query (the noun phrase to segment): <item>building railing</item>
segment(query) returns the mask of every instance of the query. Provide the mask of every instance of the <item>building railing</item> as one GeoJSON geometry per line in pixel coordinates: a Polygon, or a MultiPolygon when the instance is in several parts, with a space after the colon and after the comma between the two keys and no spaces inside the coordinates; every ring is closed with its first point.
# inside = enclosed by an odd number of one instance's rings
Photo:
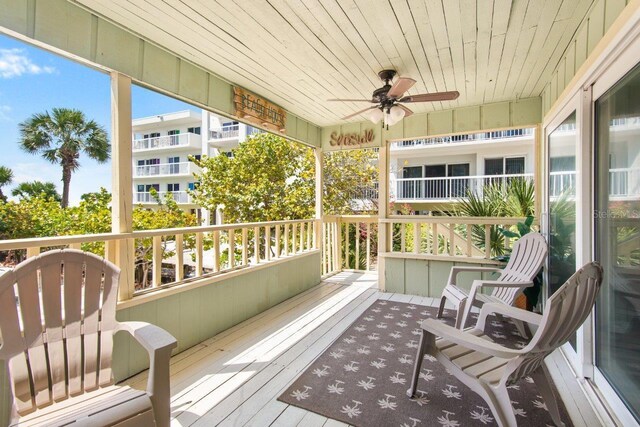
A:
{"type": "Polygon", "coordinates": [[[195,146],[200,144],[201,136],[193,133],[182,133],[175,135],[167,135],[142,139],[137,139],[133,141],[133,151],[149,150],[169,148],[189,146],[195,146]]]}
{"type": "Polygon", "coordinates": [[[239,125],[235,125],[231,126],[226,126],[219,128],[210,130],[209,134],[210,139],[219,139],[234,138],[239,136],[239,125]]]}
{"type": "Polygon", "coordinates": [[[404,178],[396,179],[396,192],[395,196],[397,201],[433,200],[442,201],[451,201],[466,197],[469,191],[474,194],[482,194],[483,189],[486,185],[503,184],[515,179],[520,179],[533,180],[533,173],[527,173],[525,174],[484,175],[457,177],[417,178],[404,178]]]}
{"type": "Polygon", "coordinates": [[[143,177],[169,175],[167,176],[178,175],[190,175],[194,172],[195,166],[192,162],[181,162],[177,163],[167,163],[151,165],[136,166],[134,169],[134,177],[143,177]]]}
{"type": "Polygon", "coordinates": [[[191,203],[191,196],[185,191],[167,192],[169,191],[159,191],[154,194],[150,192],[138,192],[134,193],[134,203],[156,203],[158,198],[163,201],[167,195],[173,198],[177,203],[182,204],[186,204],[191,203]]]}
{"type": "Polygon", "coordinates": [[[157,290],[169,290],[178,285],[187,286],[213,280],[226,274],[240,274],[269,262],[287,259],[310,252],[318,247],[316,226],[320,222],[312,219],[277,221],[137,231],[130,233],[115,233],[6,240],[0,240],[0,252],[21,252],[20,258],[36,256],[42,251],[58,248],[72,248],[94,252],[117,264],[117,246],[129,248],[130,256],[122,257],[132,264],[127,266],[119,265],[125,277],[127,271],[133,272],[133,282],[129,283],[126,277],[121,278],[119,301],[126,304],[129,299],[157,290]]]}
{"type": "Polygon", "coordinates": [[[451,144],[463,142],[481,141],[505,139],[519,138],[533,136],[534,132],[534,128],[522,128],[520,129],[514,129],[498,131],[474,133],[467,134],[415,139],[396,142],[391,145],[391,149],[404,149],[416,147],[425,147],[437,145],[451,144]]]}
{"type": "MultiPolygon", "coordinates": [[[[614,199],[635,198],[640,198],[640,168],[613,168],[609,170],[609,196],[614,199]]],[[[563,196],[571,196],[575,195],[576,183],[576,171],[559,171],[549,173],[549,196],[555,198],[563,196]]]]}

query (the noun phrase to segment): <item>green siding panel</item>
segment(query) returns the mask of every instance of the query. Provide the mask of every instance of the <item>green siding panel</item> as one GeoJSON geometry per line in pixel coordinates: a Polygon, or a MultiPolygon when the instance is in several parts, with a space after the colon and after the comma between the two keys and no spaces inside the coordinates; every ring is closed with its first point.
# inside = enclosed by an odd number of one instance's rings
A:
{"type": "Polygon", "coordinates": [[[209,88],[208,105],[217,110],[225,112],[231,112],[233,109],[233,89],[231,85],[216,77],[217,76],[209,75],[209,88]]]}
{"type": "Polygon", "coordinates": [[[499,128],[510,127],[510,102],[504,102],[502,103],[497,103],[484,105],[482,109],[482,125],[483,129],[499,128]]]}
{"type": "Polygon", "coordinates": [[[172,88],[176,92],[178,87],[175,71],[178,71],[178,62],[177,58],[166,51],[149,43],[144,44],[143,61],[142,80],[153,86],[167,88],[172,88]],[[158,69],[165,70],[174,70],[174,73],[164,72],[166,73],[157,73],[158,69]]]}
{"type": "Polygon", "coordinates": [[[588,53],[591,53],[604,34],[604,8],[605,4],[604,0],[598,0],[594,6],[589,16],[588,31],[588,48],[587,46],[588,53]]]}
{"type": "Polygon", "coordinates": [[[444,111],[440,111],[431,113],[428,114],[428,127],[429,135],[440,135],[453,133],[453,114],[451,110],[444,111]]]}
{"type": "Polygon", "coordinates": [[[395,293],[405,293],[404,259],[388,258],[385,261],[385,291],[395,293]]]}
{"type": "Polygon", "coordinates": [[[202,69],[186,61],[180,61],[180,69],[179,94],[184,97],[195,101],[202,104],[206,104],[208,92],[207,89],[207,73],[202,69]]]}
{"type": "Polygon", "coordinates": [[[49,45],[56,46],[73,54],[81,57],[88,58],[91,56],[91,45],[85,41],[92,40],[92,21],[90,13],[82,9],[72,6],[68,1],[62,0],[51,0],[49,1],[39,2],[35,12],[35,19],[37,23],[34,32],[34,38],[49,45]],[[76,37],[69,37],[69,33],[76,34],[76,37]]]}
{"type": "Polygon", "coordinates": [[[0,25],[16,32],[27,35],[27,7],[29,3],[24,0],[4,0],[0,2],[0,10],[3,10],[0,14],[0,25]]]}
{"type": "Polygon", "coordinates": [[[462,108],[454,110],[454,132],[464,132],[473,131],[481,129],[481,108],[477,106],[472,107],[462,108]]]}
{"type": "Polygon", "coordinates": [[[542,98],[532,98],[511,103],[511,126],[529,126],[537,124],[541,120],[540,113],[542,102],[542,98]],[[532,122],[531,118],[537,115],[540,119],[536,122],[532,122]]]}
{"type": "Polygon", "coordinates": [[[118,71],[134,78],[140,79],[139,66],[140,62],[139,57],[141,40],[135,36],[104,20],[100,20],[98,25],[97,34],[96,62],[114,70],[118,71]]]}

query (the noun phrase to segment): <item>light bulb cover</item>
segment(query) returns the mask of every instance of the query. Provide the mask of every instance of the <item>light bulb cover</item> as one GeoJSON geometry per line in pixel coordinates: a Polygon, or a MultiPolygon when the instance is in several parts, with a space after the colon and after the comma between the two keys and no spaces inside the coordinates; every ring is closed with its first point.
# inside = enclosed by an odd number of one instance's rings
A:
{"type": "Polygon", "coordinates": [[[384,114],[381,109],[377,108],[376,108],[367,112],[365,115],[372,123],[376,124],[382,120],[384,116],[384,114]]]}

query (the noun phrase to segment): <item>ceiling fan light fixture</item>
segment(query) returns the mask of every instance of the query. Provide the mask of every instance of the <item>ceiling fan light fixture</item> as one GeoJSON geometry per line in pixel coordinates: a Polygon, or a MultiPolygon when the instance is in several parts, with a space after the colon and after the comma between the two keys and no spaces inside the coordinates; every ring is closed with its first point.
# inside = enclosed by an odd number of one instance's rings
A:
{"type": "Polygon", "coordinates": [[[386,111],[384,124],[388,126],[393,126],[404,118],[405,112],[403,109],[397,106],[393,106],[386,111]]]}
{"type": "Polygon", "coordinates": [[[364,114],[373,124],[376,124],[382,120],[384,116],[384,114],[381,109],[377,108],[373,109],[364,114]]]}

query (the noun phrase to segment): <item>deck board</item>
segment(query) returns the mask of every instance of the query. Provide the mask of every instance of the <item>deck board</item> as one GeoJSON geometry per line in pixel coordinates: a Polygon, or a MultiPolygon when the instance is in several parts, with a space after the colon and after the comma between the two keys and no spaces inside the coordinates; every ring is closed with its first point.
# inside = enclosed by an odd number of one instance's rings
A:
{"type": "MultiPolygon", "coordinates": [[[[279,401],[277,397],[377,299],[381,299],[436,307],[439,302],[438,298],[379,292],[376,285],[377,275],[373,273],[341,273],[326,279],[319,285],[215,336],[173,357],[171,362],[172,426],[242,426],[307,426],[344,427],[348,425],[279,401]]],[[[596,419],[592,408],[588,406],[587,400],[570,396],[579,386],[561,355],[555,355],[546,362],[576,426],[585,425],[585,419],[596,419]]],[[[124,382],[136,388],[145,388],[148,373],[144,372],[124,382]]]]}

